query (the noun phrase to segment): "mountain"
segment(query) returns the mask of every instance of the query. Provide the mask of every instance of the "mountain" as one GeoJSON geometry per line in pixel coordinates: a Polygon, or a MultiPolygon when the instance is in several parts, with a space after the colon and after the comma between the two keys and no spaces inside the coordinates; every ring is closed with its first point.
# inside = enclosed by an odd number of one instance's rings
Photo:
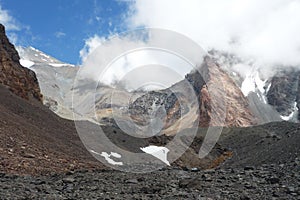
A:
{"type": "Polygon", "coordinates": [[[153,113],[157,113],[163,106],[165,109],[165,114],[161,120],[164,122],[165,134],[171,134],[182,129],[194,127],[195,123],[199,123],[199,126],[203,127],[212,126],[236,126],[240,127],[253,125],[258,123],[251,112],[248,101],[244,96],[239,88],[225,72],[208,56],[206,56],[202,64],[197,71],[194,71],[186,75],[185,80],[175,84],[166,90],[156,91],[152,91],[136,99],[129,107],[131,115],[134,115],[133,119],[138,123],[149,124],[145,118],[141,118],[144,114],[153,115],[153,113]],[[221,83],[221,85],[217,85],[216,83],[221,83]],[[219,89],[225,87],[221,90],[219,89]]]}
{"type": "MultiPolygon", "coordinates": [[[[18,47],[22,63],[31,63],[29,67],[37,73],[37,76],[41,83],[41,89],[44,96],[44,104],[60,116],[68,119],[72,119],[74,113],[79,120],[80,118],[103,124],[114,124],[112,117],[116,118],[122,125],[124,129],[133,128],[132,123],[128,123],[132,118],[136,123],[145,125],[150,123],[151,117],[161,110],[164,114],[155,121],[151,121],[152,127],[149,129],[159,130],[162,126],[165,134],[172,134],[178,131],[178,126],[182,129],[192,127],[197,123],[201,126],[215,125],[236,126],[249,126],[259,123],[256,118],[251,112],[250,106],[248,101],[237,86],[216,62],[207,57],[203,65],[199,66],[207,80],[207,85],[199,74],[192,72],[186,76],[186,80],[180,82],[165,90],[147,92],[143,91],[135,92],[129,92],[121,88],[113,88],[110,86],[100,84],[95,89],[93,80],[85,79],[77,81],[77,85],[73,87],[74,81],[79,68],[59,61],[31,47],[26,48],[18,47]],[[212,101],[208,95],[210,91],[207,90],[207,86],[213,87],[213,83],[218,79],[222,80],[225,84],[224,93],[226,93],[225,106],[220,110],[213,110],[218,106],[212,106],[212,101]],[[221,114],[223,113],[225,121],[211,121],[212,119],[221,114]],[[96,117],[95,117],[93,104],[89,101],[95,96],[96,117]],[[72,102],[74,107],[82,107],[85,111],[72,109],[72,102]],[[189,94],[196,92],[194,98],[189,94]],[[114,102],[112,103],[111,98],[114,94],[114,102]],[[77,99],[73,103],[72,99],[77,99]]],[[[142,133],[147,131],[140,126],[135,131],[142,133]]],[[[218,99],[223,99],[223,94],[216,94],[218,99]]]]}
{"type": "Polygon", "coordinates": [[[284,70],[279,70],[272,78],[268,80],[269,83],[269,87],[266,93],[267,100],[270,105],[274,107],[276,111],[280,113],[282,119],[287,121],[291,121],[298,122],[300,119],[300,114],[298,111],[300,107],[300,70],[296,68],[291,67],[284,70]]]}
{"type": "Polygon", "coordinates": [[[260,123],[266,123],[274,121],[287,121],[298,122],[300,118],[298,113],[299,91],[299,77],[300,71],[298,66],[265,66],[252,60],[244,60],[234,55],[214,50],[213,49],[210,53],[214,59],[218,62],[222,69],[226,71],[240,88],[244,95],[248,100],[253,114],[259,119],[260,123]]]}
{"type": "Polygon", "coordinates": [[[19,46],[17,49],[21,57],[20,62],[22,65],[30,69],[36,73],[43,96],[44,96],[43,101],[44,104],[58,115],[67,119],[73,119],[73,113],[70,109],[70,102],[68,105],[66,98],[67,95],[71,89],[73,82],[79,68],[76,66],[64,63],[36,49],[32,47],[27,47],[27,48],[19,46]]]}

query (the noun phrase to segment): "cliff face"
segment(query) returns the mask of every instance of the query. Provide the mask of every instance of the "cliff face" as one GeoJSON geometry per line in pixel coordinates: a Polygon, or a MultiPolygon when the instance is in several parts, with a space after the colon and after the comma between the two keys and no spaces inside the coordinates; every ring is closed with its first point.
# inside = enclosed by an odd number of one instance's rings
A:
{"type": "Polygon", "coordinates": [[[299,110],[300,106],[300,70],[291,68],[293,69],[288,69],[279,72],[273,77],[269,81],[271,85],[266,95],[268,103],[275,108],[276,111],[282,116],[286,116],[287,120],[295,121],[300,120],[300,114],[299,110]]]}
{"type": "Polygon", "coordinates": [[[221,69],[211,58],[207,57],[201,67],[202,75],[206,76],[207,83],[202,87],[199,95],[200,113],[200,126],[207,126],[209,125],[214,126],[245,127],[253,125],[256,123],[256,119],[252,113],[247,99],[243,94],[240,89],[228,75],[228,74],[221,69]]]}
{"type": "Polygon", "coordinates": [[[34,72],[20,65],[19,60],[19,55],[14,47],[9,41],[6,35],[4,26],[0,23],[0,84],[5,86],[11,91],[17,95],[25,99],[30,100],[35,99],[42,102],[42,97],[36,76],[34,72]]]}

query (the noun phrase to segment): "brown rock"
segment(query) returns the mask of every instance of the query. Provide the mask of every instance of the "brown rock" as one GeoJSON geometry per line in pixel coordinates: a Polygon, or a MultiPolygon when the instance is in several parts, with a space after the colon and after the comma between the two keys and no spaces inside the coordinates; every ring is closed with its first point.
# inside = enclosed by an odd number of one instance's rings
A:
{"type": "Polygon", "coordinates": [[[14,47],[9,41],[6,35],[4,26],[0,23],[0,84],[4,85],[11,91],[17,95],[25,99],[29,100],[33,100],[33,99],[37,100],[41,102],[42,100],[42,96],[35,73],[29,69],[23,67],[19,62],[20,57],[14,47]]]}

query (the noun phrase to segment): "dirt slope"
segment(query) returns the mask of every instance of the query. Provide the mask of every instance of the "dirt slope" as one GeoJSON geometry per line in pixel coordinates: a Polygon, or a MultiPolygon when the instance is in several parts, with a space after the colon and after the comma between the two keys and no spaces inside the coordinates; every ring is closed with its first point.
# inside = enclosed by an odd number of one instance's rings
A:
{"type": "Polygon", "coordinates": [[[0,167],[0,171],[21,174],[25,173],[36,174],[63,171],[81,168],[101,167],[99,163],[90,155],[81,142],[77,134],[74,123],[70,121],[62,119],[57,116],[40,103],[27,101],[13,94],[2,86],[0,86],[0,167]]]}

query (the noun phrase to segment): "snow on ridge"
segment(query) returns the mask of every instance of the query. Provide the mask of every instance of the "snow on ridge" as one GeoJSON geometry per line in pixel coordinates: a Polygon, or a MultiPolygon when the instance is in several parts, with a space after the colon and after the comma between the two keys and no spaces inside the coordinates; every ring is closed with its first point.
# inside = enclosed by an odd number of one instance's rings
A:
{"type": "Polygon", "coordinates": [[[47,55],[41,52],[40,51],[40,55],[45,57],[49,59],[51,57],[47,55]]]}
{"type": "Polygon", "coordinates": [[[74,67],[74,65],[63,63],[49,63],[50,66],[56,67],[60,67],[67,66],[74,67]]]}

